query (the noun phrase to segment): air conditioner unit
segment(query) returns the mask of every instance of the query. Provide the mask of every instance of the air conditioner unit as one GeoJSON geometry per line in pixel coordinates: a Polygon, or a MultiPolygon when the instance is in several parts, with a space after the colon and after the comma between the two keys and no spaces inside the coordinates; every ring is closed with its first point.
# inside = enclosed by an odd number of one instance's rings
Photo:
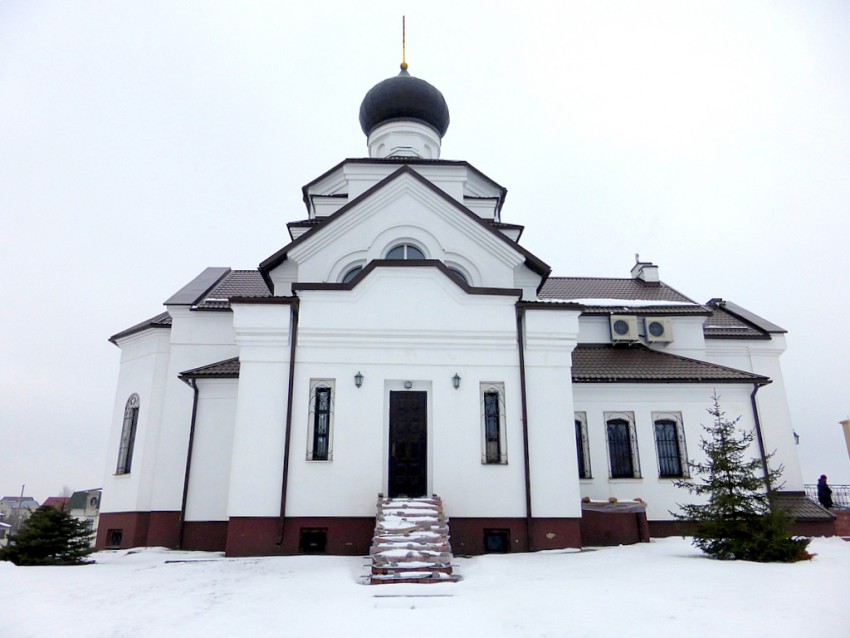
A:
{"type": "Polygon", "coordinates": [[[668,343],[673,341],[673,337],[672,324],[669,318],[661,317],[646,317],[645,322],[646,336],[647,342],[668,343]]]}
{"type": "Polygon", "coordinates": [[[610,315],[611,338],[613,342],[634,342],[639,340],[637,320],[636,316],[622,315],[610,315]]]}

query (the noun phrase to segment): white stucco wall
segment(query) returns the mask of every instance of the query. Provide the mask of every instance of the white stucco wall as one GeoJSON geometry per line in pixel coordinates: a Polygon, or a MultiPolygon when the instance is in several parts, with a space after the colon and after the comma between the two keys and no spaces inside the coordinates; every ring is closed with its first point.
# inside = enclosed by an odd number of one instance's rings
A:
{"type": "MultiPolygon", "coordinates": [[[[647,515],[650,520],[671,520],[670,510],[677,511],[677,503],[691,502],[694,497],[673,485],[674,479],[660,477],[654,433],[653,412],[672,412],[681,414],[685,432],[686,451],[689,459],[703,459],[699,444],[703,424],[710,425],[714,419],[706,410],[712,407],[712,395],[715,389],[720,397],[720,406],[730,420],[739,417],[741,430],[753,430],[754,422],[750,399],[751,386],[696,384],[574,384],[574,410],[586,412],[592,479],[581,479],[581,494],[595,500],[606,500],[612,497],[626,501],[641,497],[647,504],[647,515]],[[603,416],[606,412],[630,412],[634,414],[641,473],[641,478],[610,478],[606,424],[603,416]]],[[[753,457],[758,457],[758,448],[754,443],[751,453],[753,457]]],[[[573,421],[570,417],[568,425],[571,433],[573,421]]],[[[570,463],[570,470],[575,472],[575,463],[570,463]]]]}
{"type": "Polygon", "coordinates": [[[121,512],[145,510],[149,508],[156,460],[166,375],[169,363],[169,350],[170,330],[162,328],[152,328],[119,340],[121,352],[118,380],[110,428],[109,440],[103,484],[102,512],[121,512]],[[139,411],[130,473],[118,475],[116,471],[125,408],[128,400],[132,394],[139,394],[139,411]]]}
{"type": "MultiPolygon", "coordinates": [[[[706,351],[708,360],[721,365],[725,365],[756,373],[770,378],[773,382],[759,389],[756,397],[766,452],[775,454],[770,462],[772,468],[784,467],[782,478],[784,490],[799,491],[804,490],[804,482],[793,436],[793,429],[779,356],[787,349],[784,335],[772,334],[770,340],[750,340],[712,339],[706,340],[706,351]]],[[[817,477],[810,477],[810,483],[817,477]]]]}
{"type": "Polygon", "coordinates": [[[185,521],[226,521],[228,499],[238,383],[238,379],[197,379],[199,392],[185,517],[185,521]]]}

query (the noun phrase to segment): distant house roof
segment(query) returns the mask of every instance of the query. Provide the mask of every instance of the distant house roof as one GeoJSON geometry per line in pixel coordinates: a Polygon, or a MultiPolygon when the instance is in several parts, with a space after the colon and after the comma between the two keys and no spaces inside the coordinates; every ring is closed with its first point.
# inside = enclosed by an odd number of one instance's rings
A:
{"type": "Polygon", "coordinates": [[[59,511],[65,511],[70,500],[70,497],[48,497],[41,506],[50,507],[59,511]]]}
{"type": "Polygon", "coordinates": [[[38,507],[38,503],[33,497],[4,496],[0,501],[3,505],[10,506],[14,508],[18,507],[34,509],[38,507]]]}
{"type": "Polygon", "coordinates": [[[736,369],[654,350],[638,344],[624,347],[607,344],[579,344],[572,353],[572,378],[574,383],[742,383],[763,385],[771,382],[767,377],[736,369]]]}
{"type": "Polygon", "coordinates": [[[549,277],[544,283],[538,295],[543,300],[576,301],[584,305],[584,314],[593,314],[608,315],[615,311],[636,314],[677,314],[704,315],[709,313],[705,307],[662,282],[648,282],[632,278],[549,277]],[[615,300],[624,300],[621,306],[612,305],[615,300]],[[660,302],[657,306],[651,305],[652,301],[660,302]],[[593,303],[594,299],[599,300],[598,304],[593,303]]]}
{"type": "Polygon", "coordinates": [[[100,488],[94,488],[94,489],[78,491],[74,492],[70,498],[70,501],[68,506],[68,510],[87,509],[91,503],[89,501],[92,496],[99,501],[99,497],[101,490],[100,488]]]}

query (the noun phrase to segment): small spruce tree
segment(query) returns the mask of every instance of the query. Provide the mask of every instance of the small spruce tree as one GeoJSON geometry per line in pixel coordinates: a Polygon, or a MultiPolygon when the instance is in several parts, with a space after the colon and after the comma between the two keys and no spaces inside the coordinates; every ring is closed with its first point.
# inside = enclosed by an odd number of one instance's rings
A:
{"type": "Polygon", "coordinates": [[[715,393],[712,408],[707,410],[715,419],[710,426],[703,425],[705,434],[700,441],[700,447],[705,455],[705,461],[688,463],[696,480],[678,480],[676,486],[698,496],[707,496],[708,502],[704,504],[680,504],[680,513],[672,513],[678,520],[693,523],[693,544],[710,556],[724,560],[738,559],[762,562],[789,562],[810,558],[806,548],[811,539],[792,537],[790,533],[791,520],[787,514],[779,508],[771,508],[770,485],[777,485],[782,473],[782,467],[766,470],[760,459],[751,457],[746,453],[755,439],[754,431],[740,431],[737,426],[740,419],[728,420],[719,405],[719,397],[715,393]]]}
{"type": "Polygon", "coordinates": [[[7,560],[21,566],[40,565],[72,565],[87,564],[86,557],[93,551],[90,545],[92,533],[88,522],[75,519],[66,512],[43,506],[35,511],[25,522],[18,533],[11,537],[8,547],[0,549],[0,560],[7,560]]]}

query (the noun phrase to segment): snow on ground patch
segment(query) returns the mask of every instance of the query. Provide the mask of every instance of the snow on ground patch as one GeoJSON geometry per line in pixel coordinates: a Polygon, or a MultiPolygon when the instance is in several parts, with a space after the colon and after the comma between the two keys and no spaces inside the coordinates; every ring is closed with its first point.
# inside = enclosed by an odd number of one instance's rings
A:
{"type": "Polygon", "coordinates": [[[462,582],[431,585],[362,585],[368,562],[365,558],[310,556],[230,559],[218,553],[176,552],[160,549],[97,553],[93,566],[20,568],[0,562],[0,599],[17,613],[5,616],[4,635],[26,638],[68,635],[70,618],[77,633],[96,638],[231,636],[271,637],[316,634],[317,627],[334,636],[373,636],[380,626],[406,636],[580,636],[584,637],[686,635],[690,638],[755,635],[807,637],[847,635],[850,613],[844,593],[850,568],[850,544],[837,539],[814,539],[810,549],[818,555],[811,561],[787,565],[707,560],[685,540],[671,537],[646,544],[579,552],[494,555],[455,560],[462,582]]]}

